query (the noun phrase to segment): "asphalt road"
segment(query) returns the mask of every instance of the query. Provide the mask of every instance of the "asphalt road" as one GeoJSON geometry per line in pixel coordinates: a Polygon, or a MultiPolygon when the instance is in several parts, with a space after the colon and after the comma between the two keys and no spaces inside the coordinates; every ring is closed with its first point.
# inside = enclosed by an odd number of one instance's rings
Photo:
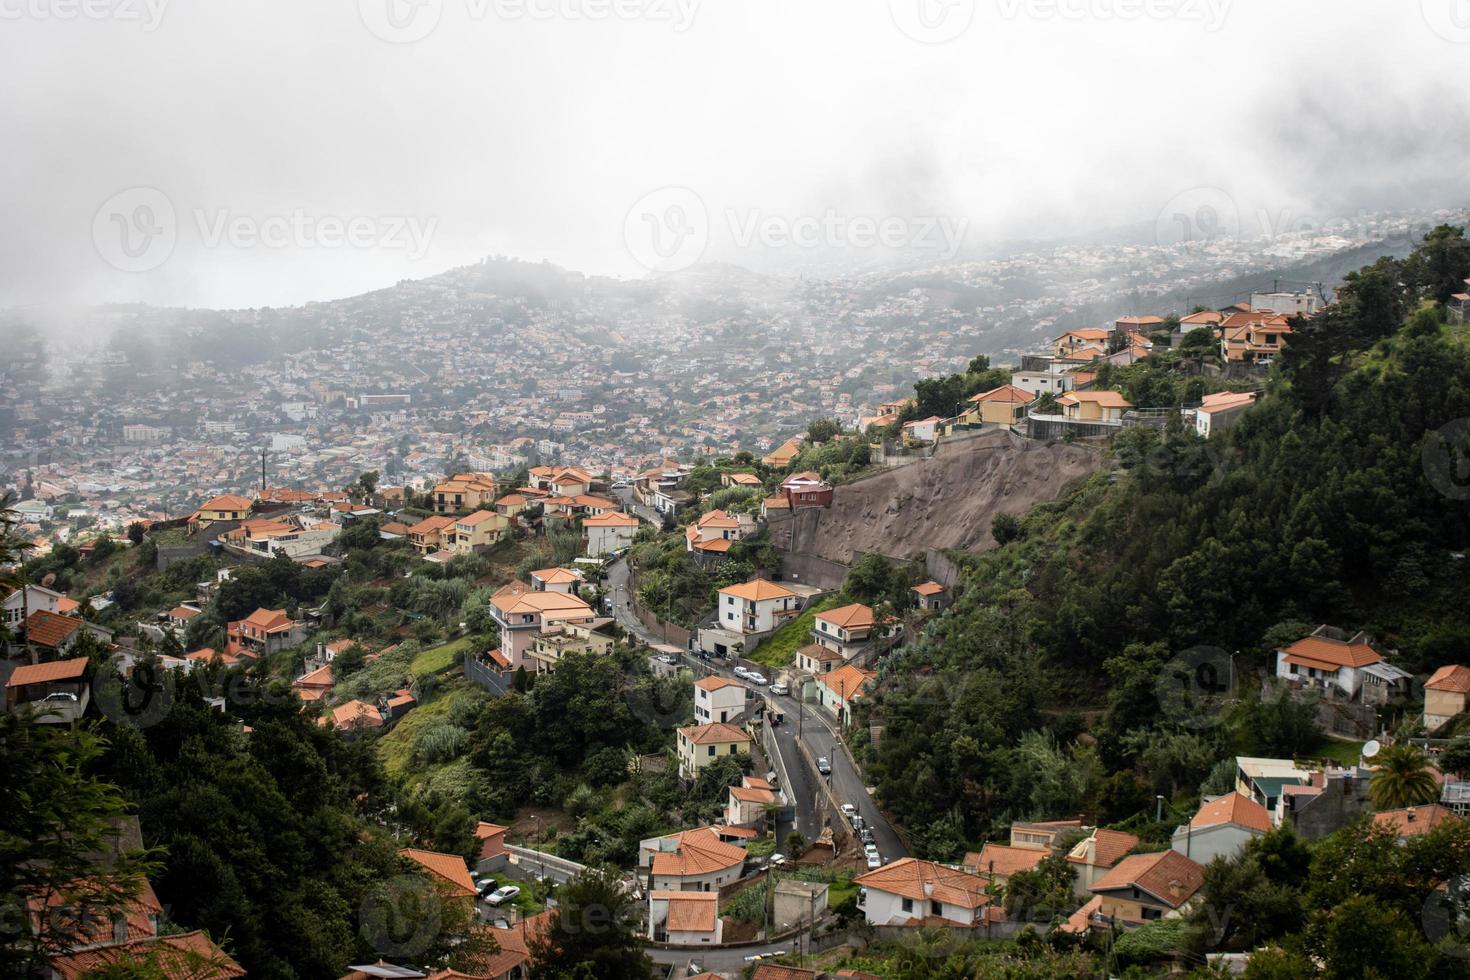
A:
{"type": "Polygon", "coordinates": [[[657,964],[678,968],[674,976],[678,978],[690,975],[683,970],[690,964],[697,965],[699,971],[739,974],[750,962],[746,958],[757,955],[771,956],[782,953],[791,953],[803,937],[792,937],[783,942],[757,946],[684,950],[649,948],[645,950],[657,964]]]}
{"type": "MultiPolygon", "coordinates": [[[[873,831],[884,864],[907,855],[906,848],[888,820],[873,801],[847,751],[833,731],[833,723],[819,707],[799,704],[795,698],[751,687],[784,715],[784,722],[774,732],[786,776],[786,789],[795,806],[795,824],[778,826],[778,841],[783,840],[790,829],[797,829],[810,841],[820,835],[824,815],[823,785],[830,789],[836,804],[852,803],[873,831]],[[832,775],[825,779],[814,770],[815,759],[825,756],[831,763],[832,775]]],[[[659,637],[644,627],[627,606],[627,560],[619,560],[608,567],[607,580],[614,602],[614,615],[619,624],[647,644],[663,643],[659,637]]],[[[735,678],[732,661],[708,661],[685,654],[682,659],[698,678],[711,674],[735,678]]],[[[757,664],[747,663],[770,677],[770,669],[757,664]]]]}

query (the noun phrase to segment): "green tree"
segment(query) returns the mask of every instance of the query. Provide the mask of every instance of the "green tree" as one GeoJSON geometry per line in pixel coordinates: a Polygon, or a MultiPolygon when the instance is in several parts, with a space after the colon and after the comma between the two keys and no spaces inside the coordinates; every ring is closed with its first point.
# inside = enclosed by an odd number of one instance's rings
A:
{"type": "Polygon", "coordinates": [[[1378,768],[1369,785],[1369,794],[1375,807],[1380,810],[1401,808],[1426,804],[1435,801],[1439,795],[1438,785],[1430,769],[1429,761],[1422,751],[1408,743],[1397,743],[1382,750],[1374,761],[1378,768]]]}
{"type": "Polygon", "coordinates": [[[546,932],[532,942],[531,980],[593,980],[597,978],[622,978],[634,980],[653,977],[653,962],[642,950],[637,925],[639,914],[631,897],[613,872],[590,868],[563,886],[558,893],[558,907],[546,932]]]}
{"type": "Polygon", "coordinates": [[[829,418],[815,419],[808,424],[807,439],[810,443],[820,445],[839,437],[842,433],[841,424],[835,419],[829,418]]]}

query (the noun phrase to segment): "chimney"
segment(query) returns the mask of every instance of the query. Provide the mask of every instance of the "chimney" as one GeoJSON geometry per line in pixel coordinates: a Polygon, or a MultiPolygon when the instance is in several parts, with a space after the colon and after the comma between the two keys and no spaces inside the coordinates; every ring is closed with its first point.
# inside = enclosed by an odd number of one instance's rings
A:
{"type": "Polygon", "coordinates": [[[1180,880],[1176,879],[1171,879],[1168,885],[1168,889],[1171,897],[1177,901],[1182,895],[1182,884],[1180,880]]]}
{"type": "Polygon", "coordinates": [[[1416,818],[1416,808],[1411,806],[1406,809],[1406,822],[1412,823],[1416,818]]]}

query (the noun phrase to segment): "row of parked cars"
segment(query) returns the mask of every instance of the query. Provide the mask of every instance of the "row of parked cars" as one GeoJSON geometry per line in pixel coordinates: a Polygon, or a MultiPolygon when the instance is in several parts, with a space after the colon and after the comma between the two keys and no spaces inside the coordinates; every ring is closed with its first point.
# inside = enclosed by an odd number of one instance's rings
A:
{"type": "Polygon", "coordinates": [[[842,812],[863,844],[867,867],[871,870],[881,867],[883,863],[881,855],[878,850],[873,832],[854,805],[846,803],[841,805],[842,812]]]}

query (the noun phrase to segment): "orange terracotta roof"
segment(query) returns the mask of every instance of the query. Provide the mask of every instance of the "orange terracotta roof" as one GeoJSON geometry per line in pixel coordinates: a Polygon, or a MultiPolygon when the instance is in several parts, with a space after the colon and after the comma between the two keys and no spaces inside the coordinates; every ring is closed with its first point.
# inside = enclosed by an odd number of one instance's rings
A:
{"type": "Polygon", "coordinates": [[[981,876],[920,859],[904,858],[856,877],[853,882],[866,888],[897,895],[917,901],[938,901],[963,908],[974,909],[989,904],[992,897],[985,892],[989,881],[981,876]]]}
{"type": "Polygon", "coordinates": [[[790,597],[795,597],[796,593],[776,583],[760,579],[756,579],[745,583],[727,587],[719,590],[721,594],[729,595],[748,601],[760,601],[790,597]]]}
{"type": "Polygon", "coordinates": [[[1081,934],[1090,930],[1091,916],[1101,910],[1102,896],[1095,896],[1069,916],[1065,923],[1058,926],[1058,930],[1072,934],[1081,934]]]}
{"type": "Polygon", "coordinates": [[[1313,662],[1308,665],[1327,664],[1334,669],[1343,667],[1358,668],[1380,662],[1383,658],[1367,643],[1350,643],[1320,636],[1308,636],[1293,643],[1281,651],[1287,655],[1287,662],[1293,662],[1293,657],[1313,662]]]}
{"type": "Polygon", "coordinates": [[[825,621],[843,629],[859,629],[872,626],[874,621],[874,613],[871,607],[859,603],[855,603],[815,614],[816,619],[825,621]]]}
{"type": "Polygon", "coordinates": [[[639,522],[636,518],[624,513],[614,511],[585,518],[583,522],[583,527],[636,527],[639,522]]]}
{"type": "Polygon", "coordinates": [[[204,931],[197,931],[152,937],[117,945],[110,945],[52,958],[49,963],[53,972],[63,980],[74,980],[113,965],[149,961],[166,977],[193,980],[217,980],[245,976],[245,970],[217,946],[204,931]]]}
{"type": "Polygon", "coordinates": [[[1133,855],[1124,859],[1091,885],[1090,890],[1095,893],[1137,887],[1171,908],[1180,908],[1203,884],[1203,868],[1172,849],[1156,853],[1133,855]]]}
{"type": "Polygon", "coordinates": [[[69,659],[32,665],[23,665],[14,670],[7,682],[7,688],[16,688],[28,685],[70,680],[78,680],[82,678],[88,665],[88,657],[78,657],[69,659]]]}
{"type": "Polygon", "coordinates": [[[841,654],[822,645],[814,643],[802,647],[797,650],[797,654],[821,663],[828,662],[839,662],[844,660],[841,654]]]}
{"type": "Polygon", "coordinates": [[[718,538],[707,541],[697,541],[693,543],[693,548],[696,550],[717,554],[729,553],[732,545],[732,541],[722,538],[718,538]]]}
{"type": "Polygon", "coordinates": [[[1470,667],[1459,665],[1446,665],[1438,669],[1425,684],[1425,689],[1455,693],[1470,693],[1470,667]]]}
{"type": "Polygon", "coordinates": [[[582,576],[576,572],[563,568],[551,568],[531,571],[528,576],[547,584],[559,584],[578,583],[582,582],[582,576]]]}
{"type": "Polygon", "coordinates": [[[728,787],[729,795],[737,801],[762,804],[771,803],[777,799],[774,792],[768,789],[764,789],[739,786],[728,787]]]}
{"type": "Polygon", "coordinates": [[[721,840],[714,828],[706,827],[681,832],[662,839],[674,841],[674,850],[659,850],[653,853],[651,868],[653,875],[680,877],[702,875],[742,865],[747,855],[744,848],[721,840]]]}
{"type": "Polygon", "coordinates": [[[940,594],[946,591],[944,587],[938,583],[931,581],[920,584],[912,588],[912,591],[926,597],[940,594]]]}
{"type": "Polygon", "coordinates": [[[717,921],[718,892],[652,891],[649,897],[655,901],[664,901],[668,903],[668,914],[666,927],[669,932],[713,932],[717,921]]]}
{"type": "Polygon", "coordinates": [[[1017,404],[1025,404],[1034,400],[1037,396],[1033,393],[1018,388],[1011,384],[1006,384],[994,389],[971,396],[969,401],[976,403],[987,403],[991,402],[1017,404]]]}
{"type": "MultiPolygon", "coordinates": [[[[1105,868],[1110,867],[1140,842],[1140,838],[1129,833],[1099,828],[1093,833],[1093,866],[1105,868]]],[[[1087,863],[1069,854],[1068,859],[1080,863],[1087,863]]]]}
{"type": "Polygon", "coordinates": [[[963,863],[967,869],[980,874],[991,874],[1007,878],[1017,872],[1034,868],[1049,856],[1050,852],[1043,849],[1014,847],[995,843],[986,843],[980,852],[967,854],[963,863]]]}
{"type": "Polygon", "coordinates": [[[829,689],[843,701],[850,701],[862,695],[864,687],[876,678],[876,672],[863,670],[852,664],[846,664],[818,677],[818,682],[829,689]]]}
{"type": "Polygon", "coordinates": [[[483,840],[505,834],[509,828],[484,821],[478,821],[475,833],[476,839],[483,840]]]}
{"type": "Polygon", "coordinates": [[[400,850],[399,854],[413,861],[441,880],[449,884],[453,895],[472,896],[476,894],[476,888],[463,856],[412,848],[405,848],[400,850]]]}
{"type": "Polygon", "coordinates": [[[1057,399],[1058,404],[1068,405],[1089,402],[1108,408],[1132,408],[1133,406],[1120,392],[1108,390],[1098,391],[1072,391],[1057,399]]]}
{"type": "Polygon", "coordinates": [[[1266,833],[1271,830],[1271,822],[1267,810],[1254,800],[1240,793],[1230,793],[1210,803],[1203,805],[1190,821],[1190,827],[1198,829],[1220,825],[1231,824],[1266,833]]]}
{"type": "Polygon", "coordinates": [[[727,687],[736,687],[745,690],[745,685],[734,679],[714,675],[710,675],[695,682],[694,686],[699,689],[712,692],[727,687]]]}
{"type": "Polygon", "coordinates": [[[497,519],[503,517],[493,511],[481,510],[459,519],[455,523],[467,526],[476,526],[488,520],[497,519]]]}
{"type": "Polygon", "coordinates": [[[409,528],[410,533],[423,535],[442,530],[454,524],[455,518],[443,515],[428,517],[409,528]]]}
{"type": "Polygon", "coordinates": [[[285,610],[270,610],[262,608],[258,608],[247,617],[242,622],[258,629],[269,631],[277,631],[290,628],[294,623],[286,616],[285,610]]]}
{"type": "Polygon", "coordinates": [[[199,510],[224,511],[231,511],[250,510],[254,502],[249,498],[237,495],[226,494],[215,497],[201,505],[199,510]]]}
{"type": "Polygon", "coordinates": [[[65,616],[45,610],[36,610],[24,621],[27,641],[48,647],[56,648],[73,634],[82,628],[82,622],[74,617],[65,616]]]}
{"type": "Polygon", "coordinates": [[[376,707],[359,700],[352,700],[334,709],[332,715],[334,726],[339,729],[345,729],[360,724],[366,727],[381,727],[383,723],[382,716],[376,707]]]}
{"type": "Polygon", "coordinates": [[[717,722],[705,725],[684,727],[679,729],[680,736],[696,745],[725,744],[739,741],[750,742],[750,735],[741,729],[732,725],[717,722]]]}
{"type": "Polygon", "coordinates": [[[1373,816],[1375,826],[1391,829],[1400,837],[1416,836],[1427,833],[1449,822],[1461,820],[1450,809],[1438,804],[1429,804],[1416,807],[1382,811],[1373,816]]]}

